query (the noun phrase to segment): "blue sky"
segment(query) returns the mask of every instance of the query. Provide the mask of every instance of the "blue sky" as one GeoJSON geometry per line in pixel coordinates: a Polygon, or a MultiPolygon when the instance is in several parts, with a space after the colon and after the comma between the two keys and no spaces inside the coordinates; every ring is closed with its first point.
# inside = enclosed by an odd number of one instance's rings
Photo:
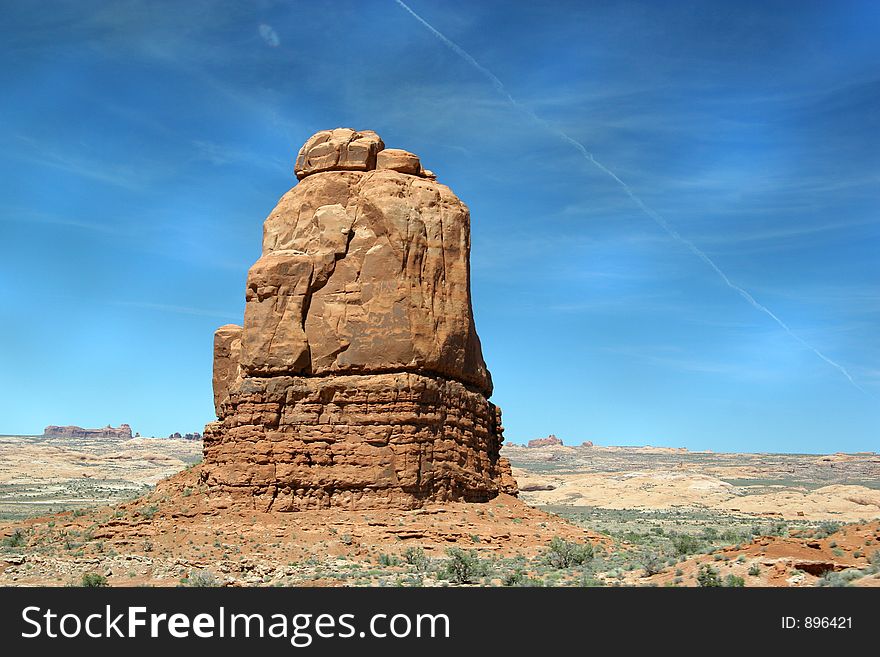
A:
{"type": "Polygon", "coordinates": [[[476,318],[510,442],[556,433],[568,443],[649,444],[733,451],[877,450],[880,425],[880,110],[880,5],[873,2],[408,2],[414,10],[498,77],[526,112],[511,105],[488,80],[394,2],[56,2],[50,11],[25,1],[7,6],[0,30],[0,310],[2,433],[39,433],[45,424],[97,425],[126,422],[146,436],[198,430],[213,417],[211,386],[212,330],[243,317],[245,271],[259,255],[262,220],[293,182],[292,162],[302,141],[319,129],[345,126],[379,131],[388,146],[413,150],[472,210],[472,287],[476,318]],[[809,344],[850,373],[856,385],[724,284],[716,273],[639,209],[616,182],[588,162],[553,130],[565,131],[626,182],[641,199],[809,344]]]}

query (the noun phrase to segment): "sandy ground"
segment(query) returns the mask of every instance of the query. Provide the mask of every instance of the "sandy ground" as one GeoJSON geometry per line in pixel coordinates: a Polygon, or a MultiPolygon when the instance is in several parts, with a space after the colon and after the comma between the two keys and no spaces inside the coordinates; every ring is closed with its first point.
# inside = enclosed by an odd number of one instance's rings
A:
{"type": "Polygon", "coordinates": [[[717,454],[665,448],[576,448],[563,446],[538,448],[506,447],[504,453],[512,462],[523,500],[534,506],[556,505],[589,506],[612,509],[666,510],[680,508],[706,509],[726,513],[795,519],[849,522],[880,518],[880,457],[876,454],[793,455],[717,454]]]}
{"type": "Polygon", "coordinates": [[[0,555],[0,585],[62,585],[77,581],[85,571],[106,575],[111,585],[144,585],[175,586],[191,572],[209,568],[226,585],[248,585],[300,582],[326,584],[319,569],[347,568],[354,564],[375,563],[380,554],[402,556],[408,547],[420,547],[429,556],[444,556],[447,548],[455,546],[473,549],[483,556],[532,557],[544,551],[554,536],[581,543],[610,544],[609,540],[503,494],[489,503],[432,505],[414,511],[359,511],[327,510],[290,513],[264,513],[228,506],[225,500],[208,496],[200,486],[197,466],[161,482],[152,495],[116,506],[91,509],[82,514],[66,513],[0,525],[0,535],[9,536],[17,529],[25,533],[28,544],[16,552],[0,555]]]}
{"type": "MultiPolygon", "coordinates": [[[[648,577],[644,576],[644,571],[634,571],[624,578],[625,583],[639,586],[656,585],[698,586],[697,576],[701,567],[712,567],[723,581],[730,575],[742,577],[747,586],[800,587],[813,587],[826,572],[844,573],[848,569],[865,569],[874,550],[880,550],[880,522],[846,525],[832,535],[822,538],[811,537],[808,532],[798,533],[788,537],[763,536],[745,545],[724,548],[711,555],[702,555],[690,558],[662,573],[648,577]]],[[[854,580],[850,585],[862,587],[880,587],[880,571],[854,580]]]]}

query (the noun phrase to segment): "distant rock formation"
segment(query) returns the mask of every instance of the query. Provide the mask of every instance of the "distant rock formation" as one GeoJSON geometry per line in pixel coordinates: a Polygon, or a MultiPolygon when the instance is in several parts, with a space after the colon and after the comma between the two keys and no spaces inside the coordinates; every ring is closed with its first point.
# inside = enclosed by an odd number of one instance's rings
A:
{"type": "Polygon", "coordinates": [[[48,438],[110,438],[123,440],[132,439],[131,427],[127,424],[121,424],[117,429],[108,424],[106,427],[93,429],[76,426],[62,426],[50,425],[45,428],[43,433],[43,437],[48,438]]]}
{"type": "Polygon", "coordinates": [[[284,511],[313,508],[414,508],[428,501],[486,501],[501,492],[517,493],[508,461],[499,455],[503,437],[499,408],[488,401],[493,387],[473,321],[469,280],[470,220],[468,208],[408,151],[386,148],[377,133],[340,128],[316,133],[299,151],[294,170],[300,182],[282,197],[263,225],[263,253],[248,273],[243,326],[225,325],[214,336],[214,402],[219,421],[206,425],[203,475],[210,489],[263,508],[284,511]]]}
{"type": "Polygon", "coordinates": [[[582,442],[581,447],[584,448],[589,448],[594,447],[594,445],[593,441],[586,441],[582,442]]]}
{"type": "Polygon", "coordinates": [[[563,446],[563,441],[554,435],[552,434],[545,438],[533,439],[527,442],[527,448],[535,448],[551,446],[563,446]]]}
{"type": "Polygon", "coordinates": [[[178,432],[174,432],[168,436],[168,439],[183,440],[190,440],[197,441],[202,440],[202,433],[197,432],[182,434],[178,432]]]}

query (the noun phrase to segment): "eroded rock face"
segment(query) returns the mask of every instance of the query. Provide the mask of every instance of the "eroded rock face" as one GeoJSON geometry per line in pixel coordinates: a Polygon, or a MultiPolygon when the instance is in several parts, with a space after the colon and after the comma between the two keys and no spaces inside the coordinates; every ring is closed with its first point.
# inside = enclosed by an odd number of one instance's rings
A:
{"type": "Polygon", "coordinates": [[[473,321],[469,275],[469,210],[446,185],[438,184],[413,153],[385,147],[376,133],[341,128],[316,134],[300,150],[295,169],[300,182],[283,197],[264,223],[262,255],[248,273],[243,328],[227,324],[215,333],[214,393],[219,421],[205,428],[205,476],[212,487],[281,510],[326,506],[368,507],[376,504],[413,507],[425,500],[484,500],[516,489],[506,461],[497,455],[503,440],[499,410],[487,400],[493,389],[473,321]]]}
{"type": "Polygon", "coordinates": [[[44,430],[43,437],[52,438],[110,438],[124,440],[132,439],[131,427],[127,424],[122,424],[118,427],[113,427],[109,425],[101,428],[84,428],[72,425],[64,426],[49,425],[44,430]]]}
{"type": "Polygon", "coordinates": [[[322,171],[345,170],[369,170],[375,168],[377,154],[385,147],[381,139],[375,132],[369,131],[357,132],[348,128],[337,128],[337,129],[318,132],[307,141],[298,154],[295,165],[295,173],[298,179],[322,171]]]}

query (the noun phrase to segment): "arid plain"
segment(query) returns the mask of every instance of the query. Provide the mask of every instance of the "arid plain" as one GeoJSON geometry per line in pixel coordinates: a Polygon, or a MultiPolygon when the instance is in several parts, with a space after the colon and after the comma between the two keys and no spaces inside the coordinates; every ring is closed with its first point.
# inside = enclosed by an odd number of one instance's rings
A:
{"type": "Polygon", "coordinates": [[[518,585],[757,586],[880,585],[877,553],[880,547],[880,454],[729,454],[646,447],[504,446],[527,507],[505,494],[484,504],[446,503],[408,511],[348,511],[336,509],[280,514],[230,508],[206,494],[200,478],[200,441],[135,437],[131,440],[23,437],[0,437],[1,584],[8,585],[78,585],[90,577],[112,585],[518,585]]]}

